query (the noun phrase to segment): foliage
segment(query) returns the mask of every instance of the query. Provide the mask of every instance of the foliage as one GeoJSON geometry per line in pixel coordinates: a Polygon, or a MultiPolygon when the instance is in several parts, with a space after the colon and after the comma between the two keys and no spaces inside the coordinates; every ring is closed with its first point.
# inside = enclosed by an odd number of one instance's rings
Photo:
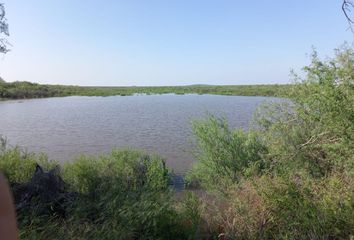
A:
{"type": "Polygon", "coordinates": [[[5,140],[0,155],[0,166],[8,178],[13,188],[17,201],[19,226],[21,238],[32,239],[166,239],[187,239],[195,234],[194,226],[185,225],[183,221],[191,221],[188,216],[195,216],[190,214],[182,218],[179,212],[189,213],[187,208],[175,208],[169,185],[169,175],[163,160],[157,156],[149,156],[137,151],[129,150],[114,150],[111,154],[97,158],[82,156],[76,160],[65,164],[61,172],[57,171],[52,174],[53,169],[47,172],[36,170],[36,162],[41,162],[50,170],[53,165],[49,161],[45,162],[41,156],[33,154],[25,154],[17,147],[5,147],[5,140]],[[43,194],[35,190],[40,189],[53,188],[52,181],[48,180],[51,175],[62,178],[65,183],[64,191],[60,190],[58,195],[66,197],[65,209],[58,207],[58,198],[54,197],[57,193],[55,189],[50,190],[53,196],[42,198],[43,194]],[[33,207],[23,209],[18,207],[25,202],[33,207]],[[26,190],[16,183],[22,183],[26,190]],[[52,206],[52,210],[48,211],[47,206],[52,206]],[[28,193],[32,196],[28,203],[28,193]],[[66,214],[59,214],[64,210],[66,214]],[[69,205],[67,201],[72,201],[69,205]]]}
{"type": "Polygon", "coordinates": [[[53,161],[49,161],[47,157],[43,154],[37,154],[27,152],[18,147],[9,147],[6,139],[0,136],[0,168],[6,177],[10,182],[22,183],[30,180],[37,164],[37,163],[44,167],[45,169],[49,169],[56,165],[56,162],[53,161]]]}
{"type": "Polygon", "coordinates": [[[199,150],[199,160],[191,173],[186,180],[193,184],[194,179],[199,179],[203,187],[216,190],[225,190],[231,184],[240,180],[241,178],[250,174],[262,171],[265,167],[262,155],[266,154],[267,150],[264,144],[258,139],[256,134],[252,131],[246,132],[241,129],[231,130],[228,125],[225,119],[218,119],[210,115],[205,121],[196,121],[193,126],[194,132],[197,138],[197,146],[199,150]]]}
{"type": "Polygon", "coordinates": [[[261,111],[258,116],[257,121],[261,130],[261,135],[271,148],[271,165],[281,170],[281,168],[306,168],[312,176],[325,176],[336,170],[340,171],[353,169],[353,159],[354,153],[352,148],[354,135],[354,54],[352,49],[345,45],[340,49],[335,50],[335,58],[325,61],[320,61],[316,52],[313,53],[311,64],[305,68],[306,78],[302,79],[295,75],[297,82],[289,92],[292,102],[269,106],[261,111]]]}
{"type": "Polygon", "coordinates": [[[9,99],[41,98],[46,97],[77,96],[112,96],[116,95],[125,96],[136,94],[165,94],[169,93],[182,94],[192,94],[190,93],[200,94],[237,95],[250,96],[282,96],[286,95],[286,90],[290,87],[287,85],[238,85],[222,86],[202,85],[180,86],[143,87],[85,87],[75,86],[53,85],[44,85],[28,82],[18,82],[6,83],[0,81],[0,98],[9,99]]]}
{"type": "Polygon", "coordinates": [[[203,210],[203,207],[202,202],[195,193],[186,191],[183,196],[181,200],[177,202],[176,207],[178,209],[180,222],[184,225],[189,227],[188,229],[187,227],[188,233],[188,234],[191,238],[192,239],[197,239],[202,236],[203,233],[201,228],[202,222],[202,218],[201,214],[203,210]]]}
{"type": "Polygon", "coordinates": [[[354,140],[354,52],[347,44],[335,51],[335,58],[321,61],[315,51],[311,57],[311,64],[304,68],[305,74],[304,79],[295,74],[295,82],[291,87],[288,94],[290,100],[263,106],[255,116],[255,129],[250,131],[230,130],[225,120],[219,120],[212,117],[206,121],[196,123],[194,130],[200,151],[199,160],[189,176],[192,179],[196,178],[206,190],[218,191],[226,194],[215,196],[221,204],[212,204],[209,199],[203,200],[205,204],[211,206],[202,215],[214,236],[222,236],[229,239],[347,239],[354,235],[354,140]],[[250,168],[251,163],[256,163],[257,168],[250,168]],[[234,169],[233,174],[229,174],[230,169],[234,169]],[[262,154],[244,154],[249,152],[262,154]],[[252,142],[247,146],[246,142],[252,142]]]}
{"type": "Polygon", "coordinates": [[[229,195],[225,200],[223,205],[208,202],[210,206],[207,212],[203,212],[203,218],[207,220],[207,225],[211,227],[210,232],[214,232],[214,235],[222,235],[229,239],[346,239],[353,234],[354,224],[354,198],[353,179],[349,177],[335,174],[330,177],[319,180],[315,180],[302,175],[295,174],[287,177],[271,177],[267,175],[260,177],[254,177],[235,185],[229,189],[229,195]],[[213,207],[213,216],[209,213],[213,207]]]}
{"type": "Polygon", "coordinates": [[[17,214],[17,218],[19,222],[22,222],[30,216],[36,217],[37,216],[59,216],[63,217],[67,216],[68,211],[76,199],[77,194],[73,192],[68,192],[67,185],[60,176],[59,165],[49,171],[46,171],[38,164],[34,173],[29,181],[24,183],[11,182],[11,186],[13,194],[14,202],[16,206],[17,214]]]}
{"type": "MultiPolygon", "coordinates": [[[[262,107],[255,116],[255,127],[251,130],[231,129],[225,120],[209,116],[206,120],[194,122],[193,127],[196,138],[198,161],[188,176],[189,183],[199,183],[206,192],[187,193],[180,199],[175,198],[169,187],[169,174],[162,159],[157,156],[148,156],[140,152],[131,150],[114,150],[111,154],[97,158],[84,156],[65,164],[60,175],[68,185],[67,191],[78,194],[65,217],[54,214],[40,214],[36,211],[28,213],[19,212],[20,233],[23,238],[38,239],[188,239],[348,239],[354,235],[354,94],[354,52],[347,44],[335,51],[334,59],[320,60],[314,51],[310,65],[304,68],[305,78],[295,75],[295,83],[285,87],[289,100],[262,107]]],[[[0,166],[11,183],[33,181],[32,177],[37,161],[45,165],[48,170],[54,165],[44,156],[24,152],[17,147],[7,148],[6,140],[1,139],[0,166]]],[[[172,87],[144,88],[86,88],[56,86],[58,95],[80,94],[83,89],[93,95],[118,92],[129,95],[134,92],[154,93],[175,90],[214,93],[219,90],[224,94],[229,93],[226,87],[214,86],[172,87]]],[[[0,84],[8,91],[8,83],[0,84]]],[[[35,88],[44,86],[27,84],[35,88]]],[[[17,83],[19,89],[22,83],[17,83]]]]}
{"type": "MultiPolygon", "coordinates": [[[[8,27],[7,20],[5,17],[5,11],[4,4],[2,3],[0,3],[0,35],[3,34],[6,36],[9,36],[9,32],[8,27]]],[[[5,37],[1,37],[0,40],[0,53],[6,53],[9,51],[8,46],[9,44],[5,37]]]]}
{"type": "Polygon", "coordinates": [[[343,239],[353,234],[354,224],[354,198],[353,179],[341,174],[334,174],[326,178],[320,179],[314,179],[305,175],[296,174],[288,177],[272,178],[264,177],[256,186],[261,196],[265,200],[265,204],[269,209],[270,217],[264,230],[264,234],[273,238],[281,238],[302,239],[306,238],[343,239]]]}

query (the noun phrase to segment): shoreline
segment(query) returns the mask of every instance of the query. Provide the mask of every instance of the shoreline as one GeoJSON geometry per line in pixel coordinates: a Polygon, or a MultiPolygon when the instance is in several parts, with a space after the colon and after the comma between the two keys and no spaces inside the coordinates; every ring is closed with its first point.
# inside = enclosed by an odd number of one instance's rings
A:
{"type": "Polygon", "coordinates": [[[148,95],[161,94],[174,94],[178,95],[191,94],[198,94],[202,95],[207,94],[229,96],[252,96],[275,97],[286,97],[288,90],[294,85],[288,84],[251,85],[202,85],[180,86],[156,86],[146,87],[142,86],[126,87],[96,87],[78,86],[56,85],[45,85],[27,82],[13,82],[11,83],[0,83],[0,101],[12,99],[25,99],[55,97],[78,96],[131,96],[137,94],[144,94],[148,95]]]}

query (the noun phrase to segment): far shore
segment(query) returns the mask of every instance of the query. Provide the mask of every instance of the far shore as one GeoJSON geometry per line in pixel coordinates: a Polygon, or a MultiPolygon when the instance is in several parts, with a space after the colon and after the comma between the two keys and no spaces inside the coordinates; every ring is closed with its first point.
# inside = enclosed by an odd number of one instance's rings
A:
{"type": "Polygon", "coordinates": [[[130,96],[136,94],[167,94],[172,93],[180,95],[187,94],[206,94],[221,95],[244,96],[263,96],[286,97],[288,90],[294,85],[288,84],[278,84],[256,85],[200,85],[178,86],[138,86],[126,87],[80,86],[56,85],[47,85],[28,82],[0,82],[0,100],[19,99],[44,98],[51,97],[78,96],[130,96]]]}

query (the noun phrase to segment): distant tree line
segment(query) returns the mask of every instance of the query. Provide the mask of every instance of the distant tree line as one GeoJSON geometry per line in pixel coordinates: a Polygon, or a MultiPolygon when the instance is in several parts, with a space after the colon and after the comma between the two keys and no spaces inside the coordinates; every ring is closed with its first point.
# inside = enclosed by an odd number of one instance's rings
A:
{"type": "Polygon", "coordinates": [[[7,83],[1,79],[0,80],[0,98],[11,99],[37,98],[50,97],[57,96],[61,95],[60,90],[53,87],[51,87],[47,85],[42,85],[34,83],[26,82],[19,82],[7,83]]]}
{"type": "Polygon", "coordinates": [[[222,86],[212,85],[201,85],[179,86],[140,87],[85,87],[77,86],[55,85],[49,85],[33,83],[25,81],[7,82],[0,80],[0,98],[5,99],[15,99],[38,98],[52,97],[71,96],[115,96],[113,95],[126,96],[136,94],[165,94],[169,93],[182,94],[205,94],[228,95],[257,96],[287,96],[287,91],[291,85],[280,85],[276,84],[268,85],[226,85],[222,86]]]}

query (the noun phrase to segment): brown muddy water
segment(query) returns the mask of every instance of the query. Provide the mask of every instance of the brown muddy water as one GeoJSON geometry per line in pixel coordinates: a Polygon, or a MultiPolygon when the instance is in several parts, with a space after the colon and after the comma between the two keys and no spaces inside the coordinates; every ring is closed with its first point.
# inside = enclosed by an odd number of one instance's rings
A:
{"type": "Polygon", "coordinates": [[[0,101],[0,135],[6,136],[11,145],[18,145],[30,151],[46,153],[50,159],[61,161],[69,161],[81,154],[98,155],[108,153],[114,148],[136,148],[144,150],[149,153],[157,153],[166,159],[167,166],[171,168],[177,175],[183,175],[191,166],[194,161],[193,154],[193,135],[191,129],[191,121],[205,117],[208,113],[226,117],[229,121],[231,127],[249,128],[253,114],[259,104],[268,101],[277,101],[277,98],[261,97],[228,96],[208,95],[183,95],[165,94],[163,95],[144,95],[101,97],[69,97],[23,100],[0,101]]]}

